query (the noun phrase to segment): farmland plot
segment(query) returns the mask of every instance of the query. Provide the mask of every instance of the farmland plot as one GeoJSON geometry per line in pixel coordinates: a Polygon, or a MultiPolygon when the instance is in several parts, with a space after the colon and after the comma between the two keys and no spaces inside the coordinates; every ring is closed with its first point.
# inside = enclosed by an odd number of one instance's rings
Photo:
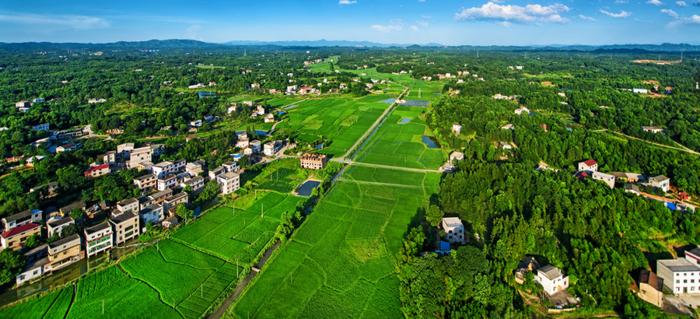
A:
{"type": "Polygon", "coordinates": [[[324,153],[337,156],[345,153],[355,142],[376,120],[389,105],[383,102],[388,96],[366,96],[359,98],[330,98],[315,100],[309,100],[298,103],[296,107],[289,110],[288,118],[278,125],[278,129],[288,131],[298,135],[297,140],[301,143],[309,143],[325,137],[333,142],[321,151],[324,153]]]}
{"type": "Polygon", "coordinates": [[[311,318],[361,317],[370,318],[401,318],[398,282],[395,274],[396,256],[411,219],[425,202],[426,196],[416,196],[416,190],[425,195],[433,193],[439,180],[439,174],[408,172],[360,167],[351,167],[346,174],[326,196],[283,248],[280,254],[262,273],[229,313],[231,317],[245,318],[249,317],[264,318],[286,317],[311,318]],[[414,185],[418,188],[399,187],[405,185],[414,185]],[[397,180],[395,176],[408,175],[397,180]],[[363,182],[380,183],[375,185],[363,182]]]}

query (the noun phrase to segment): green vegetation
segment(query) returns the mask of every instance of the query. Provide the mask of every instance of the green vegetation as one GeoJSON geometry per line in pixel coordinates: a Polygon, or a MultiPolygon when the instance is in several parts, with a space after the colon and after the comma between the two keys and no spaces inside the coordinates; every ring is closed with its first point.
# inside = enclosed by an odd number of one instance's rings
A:
{"type": "Polygon", "coordinates": [[[280,132],[294,137],[298,143],[314,145],[324,143],[323,153],[338,156],[343,155],[369,128],[389,105],[383,101],[391,96],[369,96],[358,98],[329,98],[309,100],[297,103],[294,107],[287,110],[288,114],[286,119],[276,127],[280,132]]]}

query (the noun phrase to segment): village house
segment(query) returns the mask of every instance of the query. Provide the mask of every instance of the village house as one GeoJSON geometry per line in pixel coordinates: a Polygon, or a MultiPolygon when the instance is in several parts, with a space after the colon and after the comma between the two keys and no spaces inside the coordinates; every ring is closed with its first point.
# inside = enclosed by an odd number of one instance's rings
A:
{"type": "Polygon", "coordinates": [[[453,134],[458,135],[461,133],[462,127],[460,124],[453,124],[452,126],[452,130],[453,134]]]}
{"type": "Polygon", "coordinates": [[[526,115],[530,114],[530,110],[526,107],[525,106],[521,106],[513,112],[517,115],[521,115],[525,114],[526,115]]]}
{"type": "Polygon", "coordinates": [[[180,193],[167,197],[164,202],[163,205],[164,210],[169,210],[176,207],[181,204],[186,205],[188,204],[189,197],[187,193],[188,192],[180,192],[180,193]]]}
{"type": "Polygon", "coordinates": [[[453,151],[449,156],[449,160],[452,162],[456,161],[460,161],[464,160],[464,153],[457,151],[453,151]]]}
{"type": "Polygon", "coordinates": [[[270,113],[268,113],[264,118],[264,123],[274,123],[275,121],[274,115],[270,113]]]}
{"type": "Polygon", "coordinates": [[[598,164],[595,160],[591,159],[578,163],[578,171],[589,172],[596,172],[598,169],[598,164]]]}
{"type": "Polygon", "coordinates": [[[0,241],[2,245],[3,250],[7,249],[11,249],[16,251],[21,249],[24,247],[26,240],[30,237],[35,235],[39,236],[41,232],[41,225],[31,222],[10,229],[6,229],[0,236],[0,241]]]}
{"type": "Polygon", "coordinates": [[[224,168],[224,169],[226,173],[231,172],[235,172],[237,173],[240,169],[240,167],[238,163],[233,161],[231,161],[223,163],[221,167],[224,168]]]}
{"type": "Polygon", "coordinates": [[[107,163],[103,164],[97,165],[92,166],[86,170],[84,172],[84,176],[87,178],[95,178],[110,174],[111,172],[110,165],[107,163]]]}
{"type": "Polygon", "coordinates": [[[655,126],[642,126],[642,130],[645,132],[656,134],[658,133],[662,133],[664,130],[663,128],[655,126]]]}
{"type": "Polygon", "coordinates": [[[631,183],[636,183],[640,181],[643,177],[643,175],[638,173],[622,172],[611,172],[610,174],[615,176],[619,181],[631,183]]]}
{"type": "Polygon", "coordinates": [[[2,220],[4,230],[10,230],[16,227],[22,226],[31,223],[40,223],[42,220],[43,211],[36,209],[26,210],[16,214],[5,217],[2,220]]]}
{"type": "Polygon", "coordinates": [[[326,164],[327,160],[327,156],[323,154],[319,154],[305,153],[300,158],[300,164],[302,168],[309,169],[319,170],[324,168],[326,164]]]}
{"type": "Polygon", "coordinates": [[[514,125],[510,123],[508,124],[506,124],[501,127],[501,129],[506,130],[514,130],[514,125]]]}
{"type": "Polygon", "coordinates": [[[129,160],[127,167],[130,168],[136,168],[140,164],[147,162],[151,162],[153,155],[153,149],[149,146],[133,149],[128,152],[129,160]]]}
{"type": "Polygon", "coordinates": [[[181,172],[185,169],[186,165],[186,160],[179,160],[173,162],[169,161],[165,161],[157,164],[152,167],[152,171],[158,178],[162,178],[169,174],[175,174],[181,172]]]}
{"type": "Polygon", "coordinates": [[[134,213],[139,211],[139,201],[135,198],[130,198],[119,201],[117,204],[116,209],[116,210],[122,213],[129,212],[134,212],[134,213]]]}
{"type": "Polygon", "coordinates": [[[141,207],[143,207],[149,205],[161,205],[164,203],[165,199],[171,195],[172,195],[173,191],[173,190],[169,188],[162,191],[159,191],[151,194],[141,203],[141,207]]]}
{"type": "Polygon", "coordinates": [[[276,154],[280,149],[282,144],[280,141],[270,141],[272,142],[265,143],[263,147],[263,154],[266,156],[272,156],[276,154]]]}
{"type": "Polygon", "coordinates": [[[639,275],[637,296],[641,299],[658,307],[663,308],[663,290],[664,280],[652,272],[646,270],[642,270],[639,275]]]}
{"type": "Polygon", "coordinates": [[[641,193],[640,189],[637,185],[631,184],[625,184],[624,187],[624,192],[634,194],[638,196],[642,194],[641,193]]]}
{"type": "Polygon", "coordinates": [[[140,233],[139,220],[139,216],[135,214],[130,211],[122,213],[114,214],[110,217],[109,221],[112,226],[112,231],[114,238],[114,245],[119,245],[131,239],[138,237],[140,233]]]}
{"type": "Polygon", "coordinates": [[[141,219],[141,224],[144,228],[148,224],[157,224],[163,221],[164,217],[164,209],[162,205],[147,205],[141,210],[139,214],[141,219]]]}
{"type": "Polygon", "coordinates": [[[200,175],[204,172],[204,168],[205,162],[202,160],[196,160],[198,161],[191,162],[186,164],[185,171],[193,177],[196,176],[200,175]]]}
{"type": "Polygon", "coordinates": [[[220,166],[208,172],[208,176],[210,180],[215,180],[217,176],[218,176],[227,172],[226,171],[224,167],[220,166]]]}
{"type": "Polygon", "coordinates": [[[262,149],[262,145],[261,141],[257,140],[254,140],[249,143],[249,148],[251,149],[252,153],[260,153],[262,149]]]}
{"type": "Polygon", "coordinates": [[[163,178],[158,178],[157,183],[157,189],[158,191],[162,191],[168,188],[176,187],[177,183],[177,179],[176,175],[171,174],[169,175],[161,177],[163,178]]]}
{"type": "Polygon", "coordinates": [[[247,133],[243,132],[241,133],[243,134],[237,133],[237,138],[236,147],[241,148],[243,148],[248,147],[249,143],[249,139],[247,133]]]}
{"type": "Polygon", "coordinates": [[[134,178],[133,182],[136,186],[138,188],[143,191],[144,190],[152,189],[156,187],[157,185],[157,179],[155,175],[153,174],[149,174],[145,175],[134,178]]]}
{"type": "Polygon", "coordinates": [[[51,272],[59,270],[84,258],[84,252],[81,248],[81,237],[77,234],[73,234],[48,244],[48,263],[45,268],[46,272],[51,272]]]}
{"type": "Polygon", "coordinates": [[[239,174],[232,172],[227,172],[229,173],[222,174],[216,177],[216,181],[220,186],[223,194],[229,194],[234,192],[240,188],[240,178],[239,174]]]}
{"type": "Polygon", "coordinates": [[[88,258],[110,249],[113,247],[113,234],[112,229],[107,221],[103,223],[93,226],[85,228],[84,233],[86,253],[88,258]]]}
{"type": "Polygon", "coordinates": [[[613,175],[608,174],[599,172],[598,171],[594,171],[592,175],[592,179],[604,182],[607,186],[611,188],[611,189],[615,187],[615,183],[616,177],[613,175]]]}
{"type": "Polygon", "coordinates": [[[202,189],[205,185],[205,178],[201,176],[195,176],[195,177],[188,180],[182,183],[181,186],[183,188],[189,187],[189,188],[192,192],[196,192],[202,189]]]}
{"type": "Polygon", "coordinates": [[[569,278],[564,276],[564,275],[560,269],[550,265],[546,265],[537,269],[537,273],[535,277],[535,281],[541,285],[546,293],[551,296],[557,293],[557,292],[566,290],[569,286],[569,278]]]}
{"type": "Polygon", "coordinates": [[[675,295],[688,294],[696,294],[700,293],[700,266],[698,266],[697,261],[686,253],[685,258],[657,260],[657,276],[663,280],[663,285],[675,295]]]}
{"type": "Polygon", "coordinates": [[[670,178],[667,177],[662,175],[658,175],[660,176],[656,176],[649,178],[646,184],[651,187],[654,187],[660,189],[664,192],[669,192],[670,188],[670,178]]]}
{"type": "Polygon", "coordinates": [[[89,99],[88,100],[88,104],[98,104],[105,103],[107,100],[103,98],[91,98],[89,99]]]}
{"type": "Polygon", "coordinates": [[[56,219],[51,221],[47,223],[47,231],[48,237],[58,236],[62,236],[63,231],[68,227],[75,224],[75,220],[70,217],[63,217],[65,218],[56,219]]]}
{"type": "Polygon", "coordinates": [[[24,254],[24,257],[26,261],[25,267],[23,269],[16,277],[16,283],[18,287],[28,282],[30,282],[44,275],[45,271],[45,266],[48,262],[47,253],[47,245],[45,244],[32,249],[24,254]]]}
{"type": "Polygon", "coordinates": [[[508,96],[498,93],[492,96],[492,98],[496,100],[507,100],[512,101],[517,99],[517,96],[515,95],[508,96]]]}
{"type": "Polygon", "coordinates": [[[465,230],[464,226],[459,218],[455,217],[446,217],[442,219],[441,226],[443,230],[446,234],[446,240],[451,243],[456,244],[463,244],[465,241],[465,230]]]}
{"type": "Polygon", "coordinates": [[[632,91],[633,93],[638,94],[647,94],[649,93],[648,89],[642,88],[633,88],[632,91]]]}
{"type": "Polygon", "coordinates": [[[107,151],[102,157],[102,162],[108,164],[115,164],[117,161],[117,152],[115,151],[107,151]]]}

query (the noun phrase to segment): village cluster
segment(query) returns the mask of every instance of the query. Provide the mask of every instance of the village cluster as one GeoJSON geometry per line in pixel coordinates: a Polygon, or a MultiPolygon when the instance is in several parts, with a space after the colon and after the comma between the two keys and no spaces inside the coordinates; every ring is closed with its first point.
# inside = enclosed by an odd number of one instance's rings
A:
{"type": "MultiPolygon", "coordinates": [[[[0,239],[3,249],[23,251],[28,265],[15,279],[18,286],[55,272],[86,258],[90,258],[135,239],[147,230],[147,225],[159,225],[166,229],[171,228],[179,223],[176,211],[179,206],[189,204],[191,195],[201,191],[210,180],[218,184],[220,193],[225,195],[232,194],[241,187],[241,175],[243,171],[238,161],[245,155],[250,159],[249,163],[269,161],[284,157],[285,146],[294,146],[285,141],[273,140],[263,144],[260,140],[251,140],[247,132],[236,132],[236,145],[244,154],[232,154],[232,160],[208,169],[204,160],[189,162],[184,160],[164,161],[153,164],[153,160],[159,157],[164,147],[158,143],[136,147],[134,143],[119,144],[116,149],[102,154],[100,163],[94,163],[83,172],[86,178],[99,178],[123,169],[134,169],[143,173],[132,180],[133,184],[142,192],[139,198],[126,198],[112,204],[104,201],[90,204],[77,201],[57,209],[53,208],[45,210],[31,209],[3,218],[0,239]],[[87,219],[86,225],[81,232],[77,232],[77,222],[70,214],[76,210],[84,212],[87,219]],[[46,239],[43,244],[28,250],[26,241],[37,237],[46,239]]],[[[328,161],[326,155],[306,153],[298,157],[301,168],[317,170],[323,169],[328,161]]],[[[40,193],[42,198],[47,199],[58,196],[58,186],[56,182],[31,189],[40,193]]]]}

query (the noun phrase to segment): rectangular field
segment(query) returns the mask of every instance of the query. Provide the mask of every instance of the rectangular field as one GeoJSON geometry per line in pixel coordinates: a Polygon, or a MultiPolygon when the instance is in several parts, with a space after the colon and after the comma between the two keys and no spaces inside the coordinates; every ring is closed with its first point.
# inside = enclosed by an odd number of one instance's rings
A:
{"type": "Polygon", "coordinates": [[[339,98],[327,98],[315,100],[309,100],[298,103],[295,107],[288,110],[287,118],[277,126],[278,130],[287,131],[296,135],[297,143],[308,143],[325,138],[333,141],[321,152],[337,156],[341,155],[349,149],[362,134],[366,132],[369,128],[389,105],[383,101],[391,96],[375,96],[356,98],[347,97],[339,98]]]}
{"type": "Polygon", "coordinates": [[[239,318],[338,318],[342,317],[363,318],[401,318],[398,279],[395,274],[396,258],[409,224],[419,208],[425,204],[428,194],[435,192],[439,181],[439,174],[406,172],[402,171],[359,167],[351,167],[321,202],[275,258],[268,265],[229,312],[227,316],[239,318]]]}
{"type": "Polygon", "coordinates": [[[424,169],[436,169],[445,161],[445,153],[439,148],[430,148],[423,142],[423,135],[430,136],[431,133],[421,117],[424,108],[416,107],[399,106],[388,116],[386,120],[373,136],[358,152],[355,160],[360,162],[393,166],[424,169]]]}

